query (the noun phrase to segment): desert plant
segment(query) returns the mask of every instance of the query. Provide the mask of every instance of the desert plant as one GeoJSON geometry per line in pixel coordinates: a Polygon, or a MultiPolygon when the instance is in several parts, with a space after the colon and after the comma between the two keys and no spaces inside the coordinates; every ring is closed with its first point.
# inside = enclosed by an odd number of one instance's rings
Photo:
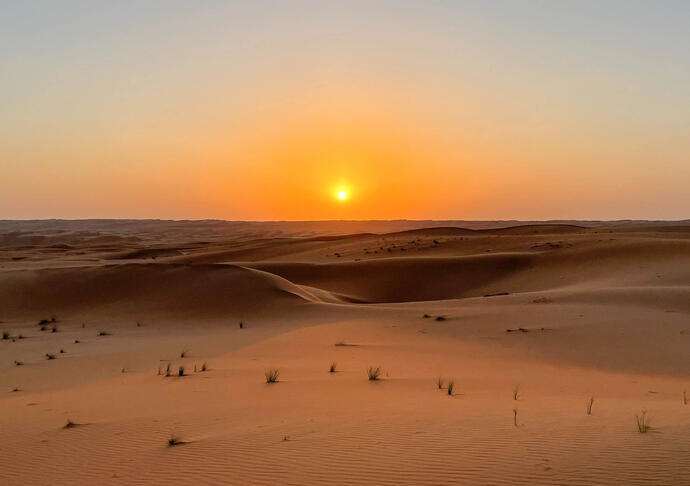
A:
{"type": "Polygon", "coordinates": [[[183,365],[180,365],[178,369],[178,376],[183,377],[181,376],[185,376],[185,369],[183,365]]]}
{"type": "Polygon", "coordinates": [[[79,344],[81,342],[78,340],[74,340],[75,345],[76,344],[79,344]]]}
{"type": "Polygon", "coordinates": [[[109,336],[110,334],[109,332],[105,331],[99,331],[97,335],[98,336],[109,336]]]}
{"type": "Polygon", "coordinates": [[[432,316],[428,314],[423,314],[423,318],[429,318],[432,316]]]}
{"type": "Polygon", "coordinates": [[[3,331],[2,334],[2,339],[4,340],[8,340],[10,337],[10,333],[6,331],[3,331]]]}
{"type": "Polygon", "coordinates": [[[45,326],[41,326],[40,329],[40,331],[46,331],[47,329],[47,327],[45,326]]]}
{"type": "Polygon", "coordinates": [[[265,375],[266,383],[276,383],[278,380],[279,374],[279,370],[277,369],[268,369],[266,370],[265,371],[265,375]]]}
{"type": "Polygon", "coordinates": [[[514,426],[517,427],[518,425],[517,417],[518,415],[518,411],[515,407],[513,410],[514,416],[514,426]]]}
{"type": "Polygon", "coordinates": [[[201,371],[204,372],[208,370],[208,367],[206,362],[204,362],[201,367],[201,371]]]}
{"type": "Polygon", "coordinates": [[[241,320],[239,323],[239,328],[242,329],[243,329],[244,325],[244,324],[241,320]]]}
{"type": "Polygon", "coordinates": [[[46,353],[46,355],[45,355],[48,360],[52,360],[56,359],[56,356],[53,354],[46,353]]]}
{"type": "Polygon", "coordinates": [[[63,428],[67,429],[69,428],[73,428],[77,426],[78,424],[75,423],[69,419],[68,419],[66,423],[63,427],[63,428]]]}
{"type": "Polygon", "coordinates": [[[447,319],[443,316],[437,316],[435,319],[435,321],[444,321],[447,319]]]}
{"type": "Polygon", "coordinates": [[[173,435],[168,439],[167,443],[169,447],[171,447],[183,444],[184,442],[181,441],[177,436],[173,435]]]}
{"type": "Polygon", "coordinates": [[[184,350],[180,352],[180,358],[184,358],[186,357],[188,352],[187,350],[184,350]]]}
{"type": "Polygon", "coordinates": [[[15,366],[19,366],[23,365],[23,362],[16,360],[14,362],[15,366]]]}
{"type": "Polygon", "coordinates": [[[171,376],[171,364],[172,363],[168,362],[166,367],[166,371],[165,376],[167,377],[171,376]]]}
{"type": "Polygon", "coordinates": [[[687,400],[686,391],[683,391],[683,404],[686,405],[687,405],[687,400]]]}
{"type": "Polygon", "coordinates": [[[592,411],[592,407],[594,402],[594,397],[590,397],[590,398],[587,404],[587,415],[591,415],[592,411]]]}
{"type": "Polygon", "coordinates": [[[448,382],[447,389],[447,394],[450,396],[454,395],[453,394],[454,386],[454,382],[455,381],[451,380],[448,382]]]}
{"type": "Polygon", "coordinates": [[[640,414],[635,415],[638,432],[643,433],[647,433],[650,428],[649,421],[650,423],[649,417],[647,414],[646,410],[642,410],[640,414]]]}
{"type": "Polygon", "coordinates": [[[25,339],[25,337],[21,334],[20,333],[17,337],[17,339],[25,339]]]}
{"type": "Polygon", "coordinates": [[[378,380],[381,373],[381,371],[380,367],[369,367],[367,370],[368,379],[371,381],[375,381],[378,380]]]}
{"type": "Polygon", "coordinates": [[[12,392],[19,392],[20,390],[20,388],[18,387],[14,387],[12,390],[12,392]]]}
{"type": "Polygon", "coordinates": [[[42,326],[48,324],[50,321],[47,319],[41,319],[38,323],[38,325],[42,326]]]}
{"type": "Polygon", "coordinates": [[[444,382],[442,377],[440,375],[437,379],[437,383],[436,381],[437,387],[439,389],[443,389],[444,385],[444,382]]]}
{"type": "Polygon", "coordinates": [[[516,402],[518,400],[519,396],[520,387],[521,386],[517,385],[514,387],[513,394],[513,398],[516,402]]]}
{"type": "Polygon", "coordinates": [[[55,326],[52,326],[51,331],[52,333],[56,333],[58,330],[57,326],[53,325],[55,326]]]}
{"type": "Polygon", "coordinates": [[[329,368],[329,372],[332,373],[334,373],[336,370],[336,366],[337,366],[336,362],[332,362],[329,368]]]}

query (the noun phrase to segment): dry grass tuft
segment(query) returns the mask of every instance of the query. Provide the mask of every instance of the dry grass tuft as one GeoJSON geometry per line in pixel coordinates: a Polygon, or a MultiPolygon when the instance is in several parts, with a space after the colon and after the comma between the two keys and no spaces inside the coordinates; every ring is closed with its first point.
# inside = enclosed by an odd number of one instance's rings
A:
{"type": "Polygon", "coordinates": [[[587,404],[587,415],[591,415],[592,413],[592,408],[594,401],[594,397],[590,397],[590,398],[587,404]]]}
{"type": "Polygon", "coordinates": [[[436,383],[438,389],[443,389],[444,387],[444,382],[442,377],[440,375],[437,379],[436,383]]]}
{"type": "Polygon", "coordinates": [[[380,378],[381,371],[380,367],[369,367],[367,370],[368,379],[371,381],[376,381],[380,378]]]}
{"type": "Polygon", "coordinates": [[[336,362],[332,362],[329,368],[329,372],[331,373],[335,373],[337,365],[337,363],[336,362]]]}
{"type": "Polygon", "coordinates": [[[274,383],[278,382],[278,378],[280,373],[278,369],[268,369],[266,370],[265,371],[265,375],[266,383],[274,383]]]}
{"type": "Polygon", "coordinates": [[[640,414],[635,415],[637,427],[639,433],[647,433],[651,427],[649,424],[650,420],[646,410],[642,410],[640,414]]]}

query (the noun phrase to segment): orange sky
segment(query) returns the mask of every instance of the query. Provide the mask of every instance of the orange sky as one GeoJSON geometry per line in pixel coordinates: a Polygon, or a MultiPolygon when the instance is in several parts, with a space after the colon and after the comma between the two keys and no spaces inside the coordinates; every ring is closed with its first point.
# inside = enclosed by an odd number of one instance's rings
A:
{"type": "Polygon", "coordinates": [[[65,8],[12,5],[0,6],[2,57],[0,129],[0,218],[110,217],[271,220],[342,219],[678,219],[690,217],[690,112],[690,63],[686,54],[688,8],[672,1],[657,9],[643,2],[611,3],[603,9],[594,2],[519,2],[499,8],[476,2],[459,3],[353,2],[346,5],[303,1],[278,4],[208,2],[197,8],[181,1],[147,5],[65,4],[65,8]],[[344,202],[334,196],[342,188],[349,193],[344,202]]]}

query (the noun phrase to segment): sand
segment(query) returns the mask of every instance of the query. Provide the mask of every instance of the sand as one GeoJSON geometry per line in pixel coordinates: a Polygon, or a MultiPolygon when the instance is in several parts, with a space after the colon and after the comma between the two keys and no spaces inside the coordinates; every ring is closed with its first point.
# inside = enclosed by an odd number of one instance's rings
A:
{"type": "Polygon", "coordinates": [[[682,398],[690,393],[690,227],[689,223],[616,222],[558,222],[531,224],[437,222],[255,223],[135,221],[0,221],[0,328],[10,336],[0,342],[0,484],[413,484],[690,484],[690,407],[682,398]],[[635,416],[647,411],[650,429],[640,434],[635,416]],[[266,384],[264,371],[275,368],[280,372],[277,383],[266,384]],[[367,367],[381,367],[380,380],[369,381],[367,367]]]}

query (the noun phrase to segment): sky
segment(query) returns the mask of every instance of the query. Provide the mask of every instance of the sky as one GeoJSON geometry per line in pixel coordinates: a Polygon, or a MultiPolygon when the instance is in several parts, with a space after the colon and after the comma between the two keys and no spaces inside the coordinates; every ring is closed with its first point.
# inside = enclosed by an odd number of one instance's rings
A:
{"type": "Polygon", "coordinates": [[[36,1],[0,1],[0,219],[79,218],[124,218],[274,220],[376,219],[690,219],[690,1],[676,1],[326,1],[36,1]]]}

